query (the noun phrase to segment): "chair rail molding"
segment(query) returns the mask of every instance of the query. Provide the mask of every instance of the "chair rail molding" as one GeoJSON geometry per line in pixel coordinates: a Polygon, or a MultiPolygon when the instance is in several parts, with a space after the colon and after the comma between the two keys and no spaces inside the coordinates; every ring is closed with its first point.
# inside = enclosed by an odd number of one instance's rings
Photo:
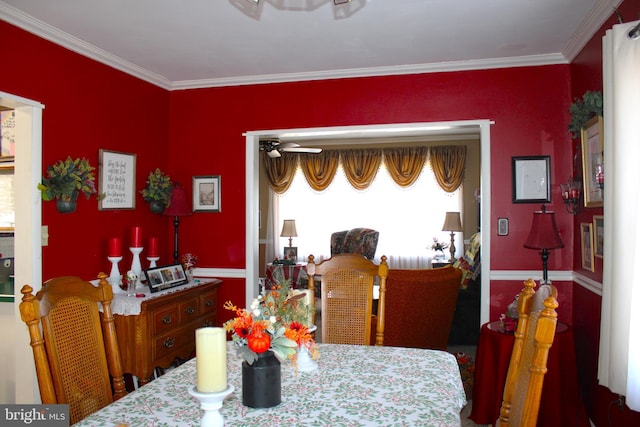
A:
{"type": "MultiPolygon", "coordinates": [[[[588,290],[598,295],[602,296],[602,284],[577,272],[569,270],[557,270],[553,271],[549,271],[548,273],[550,281],[563,281],[574,282],[588,290]]],[[[508,281],[521,280],[523,281],[532,278],[538,282],[542,279],[540,276],[542,272],[538,270],[491,270],[490,275],[490,281],[508,281]]]]}

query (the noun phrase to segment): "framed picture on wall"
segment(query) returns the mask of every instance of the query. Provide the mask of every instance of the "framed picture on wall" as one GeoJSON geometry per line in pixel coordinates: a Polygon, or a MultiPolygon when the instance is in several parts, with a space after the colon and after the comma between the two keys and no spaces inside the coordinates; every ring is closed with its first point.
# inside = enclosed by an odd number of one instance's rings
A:
{"type": "Polygon", "coordinates": [[[594,261],[593,238],[593,225],[590,223],[580,223],[581,237],[581,248],[582,268],[589,271],[594,271],[594,261]]]}
{"type": "Polygon", "coordinates": [[[512,199],[513,203],[547,203],[551,202],[550,182],[550,156],[526,156],[522,157],[512,157],[512,174],[513,186],[512,199]]]}
{"type": "Polygon", "coordinates": [[[594,215],[593,218],[594,242],[594,256],[599,258],[603,258],[603,249],[604,231],[603,216],[599,215],[594,215]]]}
{"type": "Polygon", "coordinates": [[[99,193],[105,194],[105,197],[99,201],[99,210],[116,209],[135,209],[135,203],[136,154],[134,154],[111,151],[99,149],[99,193]]]}
{"type": "Polygon", "coordinates": [[[220,176],[193,176],[193,212],[221,212],[220,176]]]}
{"type": "Polygon", "coordinates": [[[581,132],[581,142],[583,166],[584,198],[584,203],[585,207],[595,207],[602,206],[603,202],[603,192],[598,183],[597,174],[602,173],[603,163],[603,118],[597,115],[586,123],[581,132]]]}

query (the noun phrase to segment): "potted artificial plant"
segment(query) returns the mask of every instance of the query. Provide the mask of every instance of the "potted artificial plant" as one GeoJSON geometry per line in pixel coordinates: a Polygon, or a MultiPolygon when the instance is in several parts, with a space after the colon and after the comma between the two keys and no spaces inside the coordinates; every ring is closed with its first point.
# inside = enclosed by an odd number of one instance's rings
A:
{"type": "Polygon", "coordinates": [[[569,132],[572,138],[579,138],[581,134],[581,131],[586,122],[595,116],[603,116],[603,93],[599,91],[586,91],[582,98],[575,98],[569,109],[571,116],[571,121],[568,127],[569,132]]]}
{"type": "Polygon", "coordinates": [[[77,197],[79,193],[83,193],[88,200],[93,194],[99,200],[105,196],[97,193],[95,185],[95,176],[93,172],[95,168],[91,166],[86,158],[76,158],[75,160],[68,156],[66,160],[57,162],[47,167],[47,176],[42,178],[42,182],[38,184],[38,188],[41,192],[43,200],[47,201],[56,200],[56,205],[59,212],[64,213],[70,213],[75,211],[77,197]]]}
{"type": "Polygon", "coordinates": [[[146,182],[146,187],[140,191],[145,201],[149,202],[151,211],[158,214],[162,213],[166,207],[168,207],[170,203],[170,196],[173,189],[174,185],[171,181],[169,176],[165,174],[157,167],[156,170],[150,173],[146,182]]]}

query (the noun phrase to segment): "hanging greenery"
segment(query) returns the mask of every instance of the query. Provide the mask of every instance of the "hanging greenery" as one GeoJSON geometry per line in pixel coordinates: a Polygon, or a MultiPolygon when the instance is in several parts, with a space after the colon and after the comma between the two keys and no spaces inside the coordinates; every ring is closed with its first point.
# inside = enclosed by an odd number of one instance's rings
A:
{"type": "Polygon", "coordinates": [[[601,91],[586,91],[582,98],[574,98],[574,102],[570,107],[571,121],[568,127],[568,130],[572,138],[576,138],[580,137],[582,127],[590,119],[595,116],[603,116],[603,95],[601,91]]]}

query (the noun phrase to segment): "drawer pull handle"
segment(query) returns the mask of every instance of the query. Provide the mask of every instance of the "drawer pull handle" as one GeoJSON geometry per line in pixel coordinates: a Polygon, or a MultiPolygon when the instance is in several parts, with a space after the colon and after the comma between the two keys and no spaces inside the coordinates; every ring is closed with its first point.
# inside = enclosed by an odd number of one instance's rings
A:
{"type": "Polygon", "coordinates": [[[205,327],[209,327],[213,326],[213,322],[209,320],[208,320],[204,322],[203,326],[205,327]]]}
{"type": "Polygon", "coordinates": [[[207,307],[211,307],[213,305],[213,301],[209,299],[207,300],[206,300],[205,304],[207,307]]]}
{"type": "Polygon", "coordinates": [[[189,314],[193,314],[196,310],[194,306],[190,306],[186,308],[186,313],[189,314]]]}
{"type": "Polygon", "coordinates": [[[162,317],[162,323],[164,324],[168,324],[172,323],[172,318],[171,314],[168,314],[162,317]]]}
{"type": "Polygon", "coordinates": [[[172,348],[175,344],[175,338],[170,337],[164,340],[163,345],[165,348],[172,348]]]}

